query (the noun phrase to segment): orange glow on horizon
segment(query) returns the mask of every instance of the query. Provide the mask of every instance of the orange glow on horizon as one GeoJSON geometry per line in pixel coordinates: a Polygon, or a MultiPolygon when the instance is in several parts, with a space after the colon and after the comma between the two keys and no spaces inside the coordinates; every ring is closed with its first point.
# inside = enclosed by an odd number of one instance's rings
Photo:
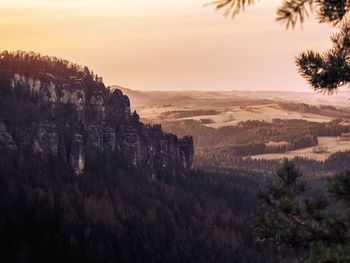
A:
{"type": "Polygon", "coordinates": [[[221,13],[213,11],[213,7],[203,7],[207,0],[90,0],[4,0],[0,5],[0,31],[1,37],[0,50],[32,50],[45,54],[58,56],[88,66],[104,78],[107,85],[117,84],[133,89],[156,90],[189,90],[193,89],[214,90],[291,90],[310,91],[305,82],[296,71],[293,58],[301,51],[308,49],[325,50],[330,46],[331,27],[319,24],[310,17],[302,30],[298,29],[286,31],[283,26],[275,21],[275,11],[282,1],[278,0],[268,0],[260,1],[233,20],[223,17],[221,13]]]}

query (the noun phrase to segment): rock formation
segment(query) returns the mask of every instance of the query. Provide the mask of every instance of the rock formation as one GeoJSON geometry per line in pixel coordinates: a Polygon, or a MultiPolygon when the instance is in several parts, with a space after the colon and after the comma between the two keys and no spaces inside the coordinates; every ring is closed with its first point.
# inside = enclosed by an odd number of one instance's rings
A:
{"type": "MultiPolygon", "coordinates": [[[[0,146],[15,150],[19,147],[21,152],[27,149],[44,157],[61,155],[69,161],[77,175],[81,175],[84,171],[86,151],[92,151],[104,153],[119,153],[130,158],[131,163],[135,166],[146,165],[156,173],[166,169],[172,169],[173,173],[185,175],[191,168],[194,154],[192,137],[178,138],[172,134],[164,133],[159,126],[148,126],[141,123],[135,114],[131,114],[129,98],[117,89],[110,91],[102,83],[92,87],[86,84],[84,80],[75,76],[56,76],[52,74],[40,72],[33,73],[29,72],[6,72],[0,71],[0,78],[7,79],[13,97],[20,101],[24,101],[30,104],[38,117],[32,119],[32,124],[23,128],[24,132],[19,132],[17,138],[17,145],[13,140],[4,123],[0,121],[0,146]]],[[[11,127],[18,130],[18,127],[11,127]]]]}
{"type": "Polygon", "coordinates": [[[83,173],[85,166],[85,154],[83,142],[83,136],[78,134],[75,134],[74,139],[72,143],[71,150],[70,158],[71,164],[73,168],[76,175],[80,175],[83,173]]]}
{"type": "Polygon", "coordinates": [[[33,150],[35,154],[40,154],[44,156],[53,155],[57,155],[58,153],[58,145],[59,147],[58,134],[57,129],[55,123],[48,123],[50,122],[46,123],[33,124],[34,135],[33,142],[33,150]]]}

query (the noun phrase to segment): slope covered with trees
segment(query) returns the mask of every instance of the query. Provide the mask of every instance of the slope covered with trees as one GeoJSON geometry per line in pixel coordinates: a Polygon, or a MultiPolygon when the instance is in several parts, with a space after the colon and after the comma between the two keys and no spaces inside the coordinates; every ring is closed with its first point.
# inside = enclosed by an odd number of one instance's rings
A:
{"type": "Polygon", "coordinates": [[[3,262],[235,262],[260,262],[263,254],[265,262],[275,262],[274,257],[270,248],[256,245],[249,226],[250,214],[256,207],[256,192],[262,182],[249,174],[237,171],[233,174],[194,172],[186,165],[186,173],[176,173],[183,171],[182,165],[191,164],[190,155],[182,155],[187,143],[174,136],[164,133],[159,126],[146,126],[141,123],[136,113],[130,114],[128,99],[119,92],[107,90],[101,79],[88,70],[60,59],[41,56],[35,53],[3,52],[0,58],[0,188],[0,228],[1,258],[3,262]],[[146,162],[135,162],[136,157],[142,159],[142,155],[154,157],[146,162]],[[181,162],[174,162],[173,156],[181,156],[181,162]],[[72,163],[83,169],[77,173],[76,168],[72,163]],[[113,126],[106,130],[106,122],[113,126]],[[87,126],[92,120],[95,126],[87,126]],[[78,158],[71,158],[77,152],[78,158]],[[140,155],[133,155],[134,150],[140,155]],[[90,127],[104,128],[99,130],[90,127]]]}
{"type": "Polygon", "coordinates": [[[279,255],[281,261],[285,262],[292,259],[296,262],[350,262],[349,220],[348,212],[349,204],[349,192],[350,186],[349,182],[350,172],[341,173],[329,180],[328,185],[329,195],[321,194],[312,198],[306,193],[310,190],[305,181],[301,181],[302,174],[292,162],[286,161],[277,173],[278,178],[277,182],[268,186],[260,195],[263,206],[260,213],[256,213],[254,228],[258,241],[274,243],[280,248],[279,255]],[[340,201],[336,205],[334,201],[340,201]]]}
{"type": "Polygon", "coordinates": [[[50,158],[46,161],[35,156],[20,162],[16,158],[2,152],[0,156],[1,183],[0,200],[0,238],[2,246],[2,261],[7,262],[240,262],[275,262],[273,255],[267,247],[259,247],[254,242],[249,224],[250,214],[256,207],[255,193],[262,183],[247,174],[238,171],[234,174],[194,172],[186,179],[165,174],[156,179],[152,179],[141,169],[136,169],[126,160],[120,156],[106,155],[87,155],[89,165],[85,171],[84,176],[76,177],[73,170],[64,160],[57,158],[50,158]]]}

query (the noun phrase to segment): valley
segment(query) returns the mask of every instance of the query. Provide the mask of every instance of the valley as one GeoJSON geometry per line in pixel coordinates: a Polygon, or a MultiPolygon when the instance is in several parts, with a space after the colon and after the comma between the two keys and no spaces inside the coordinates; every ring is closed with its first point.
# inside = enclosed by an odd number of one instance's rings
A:
{"type": "MultiPolygon", "coordinates": [[[[159,123],[166,131],[174,133],[179,136],[189,134],[193,135],[195,148],[194,167],[201,168],[213,167],[218,168],[242,168],[242,163],[250,162],[248,170],[261,166],[256,163],[268,161],[279,163],[282,159],[287,158],[291,160],[300,159],[318,162],[325,162],[335,154],[346,154],[350,149],[350,143],[348,137],[350,130],[350,109],[348,104],[350,92],[340,92],[336,95],[332,96],[321,94],[308,93],[267,91],[263,92],[247,92],[235,91],[229,92],[181,91],[175,92],[137,91],[120,88],[129,96],[134,108],[139,114],[143,122],[153,124],[159,123]]],[[[325,167],[320,173],[329,172],[325,167]]]]}
{"type": "Polygon", "coordinates": [[[134,1],[90,0],[86,1],[30,0],[6,0],[1,4],[0,81],[0,226],[1,262],[18,263],[116,263],[350,263],[350,1],[312,0],[256,1],[252,0],[134,1]]]}

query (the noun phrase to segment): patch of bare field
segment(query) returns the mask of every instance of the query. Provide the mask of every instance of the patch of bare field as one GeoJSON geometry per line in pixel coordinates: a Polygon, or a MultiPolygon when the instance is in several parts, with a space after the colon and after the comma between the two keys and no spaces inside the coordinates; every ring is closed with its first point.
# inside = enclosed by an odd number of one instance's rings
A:
{"type": "Polygon", "coordinates": [[[260,105],[245,107],[233,107],[228,111],[216,116],[212,117],[215,123],[206,126],[217,128],[224,126],[237,125],[240,121],[257,120],[262,121],[271,122],[275,119],[297,119],[310,121],[315,122],[329,122],[333,119],[330,117],[314,114],[310,114],[302,113],[291,111],[287,111],[279,108],[278,104],[271,104],[267,105],[260,105]]]}
{"type": "Polygon", "coordinates": [[[162,113],[168,112],[181,110],[184,111],[190,111],[194,109],[186,109],[188,108],[169,106],[171,107],[163,106],[153,106],[155,107],[150,106],[149,107],[145,107],[138,109],[137,110],[141,117],[154,120],[159,118],[162,113]]]}
{"type": "Polygon", "coordinates": [[[198,121],[204,118],[209,118],[213,120],[213,123],[205,124],[205,126],[210,127],[217,128],[225,126],[233,126],[242,121],[254,120],[271,122],[275,119],[296,119],[322,123],[323,122],[330,122],[333,118],[321,115],[309,113],[304,113],[293,111],[284,110],[277,104],[263,104],[261,105],[238,106],[228,107],[195,107],[190,105],[187,107],[159,107],[155,106],[142,108],[138,110],[141,117],[153,120],[159,120],[162,113],[177,111],[187,111],[210,110],[214,110],[219,112],[219,114],[213,115],[205,115],[193,116],[182,118],[165,119],[168,121],[179,120],[194,120],[198,121]]]}
{"type": "Polygon", "coordinates": [[[291,151],[284,153],[265,154],[252,156],[249,158],[257,159],[261,159],[272,160],[281,159],[285,158],[292,159],[296,157],[300,157],[317,160],[323,161],[327,159],[330,155],[337,152],[341,152],[350,151],[350,141],[346,141],[340,140],[336,137],[318,137],[319,145],[315,147],[310,147],[297,150],[291,151]],[[322,151],[316,151],[321,148],[325,149],[322,151]]]}

